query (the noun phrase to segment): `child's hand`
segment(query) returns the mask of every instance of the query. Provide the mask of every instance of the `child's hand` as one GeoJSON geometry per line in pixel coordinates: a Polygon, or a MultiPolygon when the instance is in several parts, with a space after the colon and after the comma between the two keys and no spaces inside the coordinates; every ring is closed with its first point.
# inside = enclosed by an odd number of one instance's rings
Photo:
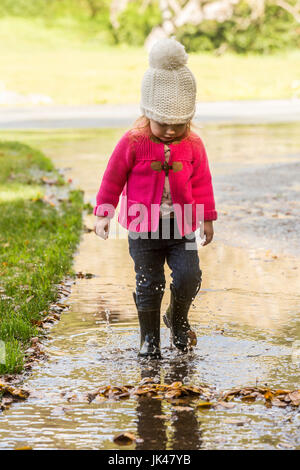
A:
{"type": "Polygon", "coordinates": [[[205,221],[204,224],[204,230],[205,240],[202,246],[204,246],[208,244],[212,241],[214,232],[213,227],[213,221],[205,221]]]}
{"type": "Polygon", "coordinates": [[[110,219],[109,219],[106,217],[97,217],[97,220],[95,221],[94,228],[95,233],[100,237],[105,240],[108,238],[110,226],[110,219]]]}

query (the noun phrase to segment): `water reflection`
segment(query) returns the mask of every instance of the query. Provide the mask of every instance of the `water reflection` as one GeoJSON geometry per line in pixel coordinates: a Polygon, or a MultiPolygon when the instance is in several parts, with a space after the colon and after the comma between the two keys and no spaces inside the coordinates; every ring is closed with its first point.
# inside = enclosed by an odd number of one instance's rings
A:
{"type": "MultiPolygon", "coordinates": [[[[169,418],[165,412],[162,400],[149,398],[139,398],[137,406],[137,432],[141,440],[136,445],[136,450],[149,450],[153,449],[166,450],[174,450],[201,449],[201,435],[200,424],[196,415],[195,408],[189,406],[189,400],[181,400],[181,407],[174,406],[170,404],[171,409],[169,418]]],[[[155,365],[148,365],[140,366],[141,375],[142,379],[151,378],[154,382],[170,384],[177,381],[182,381],[189,380],[193,367],[189,357],[182,356],[171,361],[166,372],[161,366],[158,360],[155,365]]]]}

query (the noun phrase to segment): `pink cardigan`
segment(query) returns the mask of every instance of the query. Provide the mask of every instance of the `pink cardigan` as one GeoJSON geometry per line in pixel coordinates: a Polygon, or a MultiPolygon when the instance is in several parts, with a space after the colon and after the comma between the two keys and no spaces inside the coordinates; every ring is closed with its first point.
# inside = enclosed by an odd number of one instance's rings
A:
{"type": "MultiPolygon", "coordinates": [[[[124,227],[135,232],[156,231],[159,223],[159,208],[162,196],[165,178],[165,172],[161,167],[165,161],[164,148],[164,143],[157,140],[147,133],[139,134],[132,130],[128,130],[122,137],[117,144],[110,158],[101,183],[96,199],[96,205],[93,210],[94,215],[112,218],[119,201],[120,194],[122,193],[118,221],[124,227]]],[[[210,171],[206,152],[202,141],[197,134],[191,131],[188,136],[179,141],[168,144],[170,148],[169,169],[169,180],[172,199],[179,231],[182,236],[190,233],[198,228],[202,218],[206,221],[217,219],[210,171]]]]}

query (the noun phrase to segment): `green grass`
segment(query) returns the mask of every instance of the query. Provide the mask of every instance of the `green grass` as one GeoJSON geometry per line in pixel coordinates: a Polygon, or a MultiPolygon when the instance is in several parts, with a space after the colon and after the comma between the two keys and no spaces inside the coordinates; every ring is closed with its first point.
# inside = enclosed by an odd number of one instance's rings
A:
{"type": "MultiPolygon", "coordinates": [[[[50,96],[56,104],[138,103],[140,98],[140,86],[143,74],[148,66],[148,59],[146,49],[139,47],[135,48],[126,46],[116,47],[105,45],[105,32],[87,32],[70,19],[67,23],[46,26],[41,20],[28,20],[12,18],[0,18],[0,29],[1,80],[5,83],[7,89],[26,94],[31,93],[40,93],[50,96]]],[[[226,54],[220,57],[210,54],[190,54],[188,65],[195,75],[198,86],[197,100],[202,101],[257,99],[287,99],[300,94],[300,87],[295,91],[291,85],[300,80],[300,51],[292,51],[268,56],[226,54]]]]}
{"type": "Polygon", "coordinates": [[[53,187],[59,190],[67,187],[63,179],[54,168],[52,162],[40,152],[27,145],[16,142],[0,141],[0,265],[0,338],[5,344],[5,364],[0,364],[0,374],[20,372],[23,366],[24,356],[24,349],[28,344],[31,336],[39,334],[33,322],[42,318],[51,302],[55,300],[57,293],[56,285],[66,274],[72,274],[72,255],[78,243],[82,226],[82,215],[83,199],[81,191],[68,191],[66,199],[53,205],[44,201],[45,185],[41,179],[43,175],[58,181],[53,187]]]}

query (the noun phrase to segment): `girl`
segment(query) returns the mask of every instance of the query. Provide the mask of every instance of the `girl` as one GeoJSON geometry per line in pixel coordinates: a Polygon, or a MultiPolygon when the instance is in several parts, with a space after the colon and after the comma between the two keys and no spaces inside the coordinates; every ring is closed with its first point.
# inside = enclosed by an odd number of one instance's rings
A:
{"type": "Polygon", "coordinates": [[[183,46],[174,39],[163,39],[154,44],[149,55],[150,68],[145,72],[142,82],[140,107],[143,114],[131,129],[124,134],[113,151],[104,173],[93,214],[97,216],[94,232],[105,240],[108,236],[110,220],[113,216],[122,193],[118,222],[128,229],[129,252],[134,261],[136,276],[136,290],[133,294],[140,325],[140,346],[139,357],[160,358],[160,308],[165,287],[164,264],[166,260],[172,272],[171,296],[170,304],[163,318],[166,325],[170,330],[173,343],[181,351],[185,352],[197,342],[195,333],[191,330],[188,320],[189,308],[200,288],[201,278],[195,233],[200,224],[198,209],[202,209],[204,223],[205,245],[211,242],[213,235],[213,220],[217,219],[210,171],[204,146],[199,136],[190,130],[191,120],[195,113],[196,83],[193,74],[185,65],[188,57],[183,46]]]}

